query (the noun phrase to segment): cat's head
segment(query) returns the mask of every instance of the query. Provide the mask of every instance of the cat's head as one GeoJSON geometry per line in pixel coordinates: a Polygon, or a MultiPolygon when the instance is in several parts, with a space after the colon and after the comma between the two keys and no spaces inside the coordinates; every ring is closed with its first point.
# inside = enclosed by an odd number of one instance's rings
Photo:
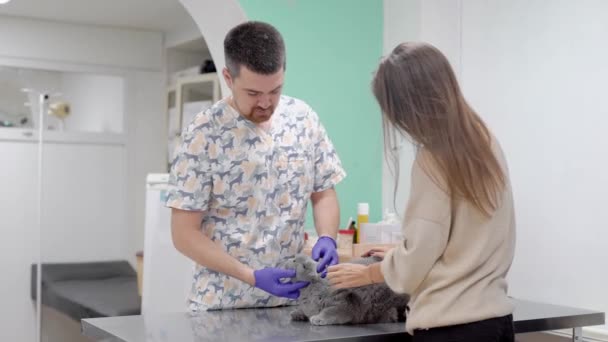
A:
{"type": "Polygon", "coordinates": [[[296,273],[295,281],[310,281],[315,280],[320,278],[320,277],[316,270],[317,264],[312,258],[306,255],[302,254],[298,254],[293,258],[287,261],[286,267],[291,269],[295,269],[296,273]]]}

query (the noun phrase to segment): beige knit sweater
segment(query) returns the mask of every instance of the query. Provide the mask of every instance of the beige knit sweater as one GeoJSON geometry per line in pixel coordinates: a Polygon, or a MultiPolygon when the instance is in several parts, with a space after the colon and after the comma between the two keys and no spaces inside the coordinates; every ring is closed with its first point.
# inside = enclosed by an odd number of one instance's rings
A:
{"type": "Polygon", "coordinates": [[[412,334],[414,330],[466,323],[507,315],[513,312],[513,306],[507,295],[507,283],[505,278],[513,260],[515,243],[515,224],[512,194],[505,158],[498,144],[494,142],[494,151],[504,170],[507,181],[500,206],[490,219],[483,215],[471,203],[456,200],[452,203],[449,197],[420,166],[423,152],[419,153],[412,170],[411,191],[403,226],[404,242],[387,253],[381,265],[381,270],[386,282],[397,293],[408,293],[411,297],[405,330],[412,334]]]}

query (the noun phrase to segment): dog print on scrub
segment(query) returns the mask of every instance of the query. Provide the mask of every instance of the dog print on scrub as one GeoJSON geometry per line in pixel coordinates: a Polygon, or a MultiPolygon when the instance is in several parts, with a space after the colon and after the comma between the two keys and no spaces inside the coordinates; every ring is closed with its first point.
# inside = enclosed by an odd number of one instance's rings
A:
{"type": "MultiPolygon", "coordinates": [[[[303,249],[303,225],[308,201],[312,192],[331,188],[345,176],[339,159],[316,114],[303,102],[283,95],[271,120],[271,129],[265,132],[240,115],[223,100],[198,115],[182,134],[182,142],[175,154],[176,158],[173,162],[167,201],[168,206],[184,210],[206,211],[201,227],[202,232],[224,248],[228,253],[254,269],[276,266],[282,260],[292,257],[303,249]]],[[[267,293],[239,281],[226,287],[229,277],[196,265],[194,279],[189,299],[191,311],[214,309],[284,305],[291,301],[271,296],[267,293]]]]}

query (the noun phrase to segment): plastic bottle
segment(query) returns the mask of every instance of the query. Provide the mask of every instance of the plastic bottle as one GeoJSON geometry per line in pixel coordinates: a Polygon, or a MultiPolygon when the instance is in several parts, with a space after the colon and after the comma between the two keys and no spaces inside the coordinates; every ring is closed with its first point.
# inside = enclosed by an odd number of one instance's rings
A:
{"type": "Polygon", "coordinates": [[[351,239],[352,244],[356,243],[356,221],[351,218],[350,220],[349,218],[349,223],[348,230],[352,231],[351,239]]]}
{"type": "Polygon", "coordinates": [[[338,249],[347,251],[347,252],[352,254],[353,242],[354,238],[353,237],[355,232],[353,230],[347,229],[342,229],[338,231],[338,238],[337,245],[338,249]]]}
{"type": "Polygon", "coordinates": [[[370,222],[369,221],[369,204],[367,203],[360,203],[358,204],[357,215],[357,228],[355,234],[355,243],[359,243],[359,233],[361,228],[361,224],[370,222]]]}

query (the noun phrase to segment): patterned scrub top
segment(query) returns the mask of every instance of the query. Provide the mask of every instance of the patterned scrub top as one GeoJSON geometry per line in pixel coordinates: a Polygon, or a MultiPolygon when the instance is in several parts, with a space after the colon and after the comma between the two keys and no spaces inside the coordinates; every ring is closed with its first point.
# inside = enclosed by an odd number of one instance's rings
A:
{"type": "MultiPolygon", "coordinates": [[[[176,152],[171,169],[166,205],[177,209],[206,212],[201,225],[202,232],[225,249],[227,253],[252,268],[276,267],[284,260],[303,250],[303,230],[307,204],[312,193],[332,188],[345,177],[345,172],[330,140],[316,113],[303,101],[282,95],[272,118],[269,130],[263,130],[242,116],[224,99],[197,115],[182,133],[182,141],[176,152]]],[[[192,288],[188,300],[191,311],[232,308],[279,306],[289,304],[289,300],[273,296],[236,279],[196,264],[192,288]]]]}

